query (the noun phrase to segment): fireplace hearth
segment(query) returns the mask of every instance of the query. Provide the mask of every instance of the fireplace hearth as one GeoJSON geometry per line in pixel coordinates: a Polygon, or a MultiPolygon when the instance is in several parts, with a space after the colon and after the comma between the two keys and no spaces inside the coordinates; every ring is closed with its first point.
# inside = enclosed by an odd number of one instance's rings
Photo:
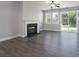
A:
{"type": "Polygon", "coordinates": [[[37,24],[35,23],[31,24],[27,24],[27,37],[30,37],[36,34],[37,34],[37,24]]]}

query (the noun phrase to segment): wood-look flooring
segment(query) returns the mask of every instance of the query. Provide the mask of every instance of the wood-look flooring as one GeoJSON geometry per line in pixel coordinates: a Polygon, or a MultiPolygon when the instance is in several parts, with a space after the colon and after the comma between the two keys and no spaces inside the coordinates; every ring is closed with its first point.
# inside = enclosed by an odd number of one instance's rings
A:
{"type": "Polygon", "coordinates": [[[41,33],[33,36],[34,37],[30,37],[26,38],[28,37],[22,38],[20,37],[12,39],[6,41],[0,42],[0,56],[3,57],[75,57],[79,56],[79,34],[72,32],[54,32],[42,31],[41,33]]]}

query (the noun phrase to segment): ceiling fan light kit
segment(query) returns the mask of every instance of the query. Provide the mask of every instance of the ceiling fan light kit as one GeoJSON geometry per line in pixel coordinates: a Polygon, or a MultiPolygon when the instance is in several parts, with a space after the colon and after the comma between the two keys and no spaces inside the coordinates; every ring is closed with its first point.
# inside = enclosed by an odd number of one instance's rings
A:
{"type": "Polygon", "coordinates": [[[58,2],[54,1],[50,1],[50,4],[49,5],[51,8],[56,7],[60,7],[60,4],[58,2]]]}

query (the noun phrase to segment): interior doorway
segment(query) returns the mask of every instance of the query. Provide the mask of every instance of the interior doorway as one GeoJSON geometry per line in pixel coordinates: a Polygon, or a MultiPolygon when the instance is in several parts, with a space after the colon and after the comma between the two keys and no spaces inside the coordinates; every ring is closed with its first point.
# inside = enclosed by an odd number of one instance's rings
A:
{"type": "Polygon", "coordinates": [[[73,32],[77,32],[77,11],[64,11],[66,12],[62,12],[60,13],[61,17],[61,31],[66,31],[73,32]]]}

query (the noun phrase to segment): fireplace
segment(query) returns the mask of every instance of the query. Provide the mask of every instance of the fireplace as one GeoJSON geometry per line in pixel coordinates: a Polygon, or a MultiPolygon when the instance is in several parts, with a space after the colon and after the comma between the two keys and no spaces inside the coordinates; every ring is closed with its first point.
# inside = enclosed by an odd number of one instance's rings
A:
{"type": "Polygon", "coordinates": [[[37,24],[35,23],[31,23],[33,24],[27,24],[27,37],[33,36],[33,35],[37,34],[37,24]]]}

